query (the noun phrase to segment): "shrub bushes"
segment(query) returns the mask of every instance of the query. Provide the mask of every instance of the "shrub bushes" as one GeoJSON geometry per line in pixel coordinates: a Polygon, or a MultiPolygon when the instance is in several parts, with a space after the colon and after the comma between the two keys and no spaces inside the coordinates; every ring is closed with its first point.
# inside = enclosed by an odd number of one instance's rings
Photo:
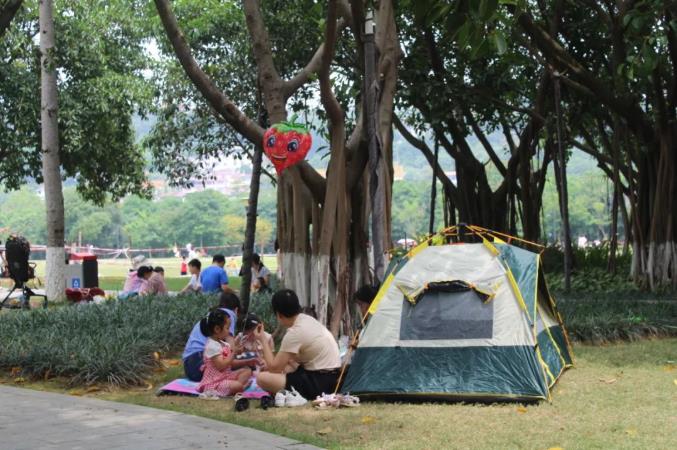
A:
{"type": "Polygon", "coordinates": [[[24,375],[37,377],[60,376],[68,378],[72,384],[91,384],[97,382],[106,382],[116,385],[140,384],[159,363],[156,352],[162,353],[181,349],[192,327],[218,299],[212,296],[187,296],[183,297],[147,297],[118,301],[114,300],[98,305],[93,304],[44,310],[40,309],[23,312],[12,312],[0,316],[0,369],[19,367],[24,375]]]}
{"type": "Polygon", "coordinates": [[[628,300],[601,297],[596,299],[586,298],[582,299],[562,298],[558,299],[558,308],[561,312],[564,323],[572,340],[597,344],[622,340],[636,340],[644,337],[667,336],[677,336],[677,300],[628,300]]]}

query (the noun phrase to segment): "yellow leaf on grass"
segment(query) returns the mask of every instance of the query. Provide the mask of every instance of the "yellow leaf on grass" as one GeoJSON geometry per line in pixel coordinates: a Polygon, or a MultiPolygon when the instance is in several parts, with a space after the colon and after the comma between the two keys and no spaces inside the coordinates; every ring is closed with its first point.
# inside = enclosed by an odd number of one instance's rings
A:
{"type": "Polygon", "coordinates": [[[617,380],[616,378],[608,379],[604,379],[600,378],[599,381],[608,384],[612,384],[616,382],[617,380]]]}
{"type": "Polygon", "coordinates": [[[638,432],[637,433],[637,429],[631,428],[627,429],[625,431],[626,434],[632,437],[636,436],[638,432]]]}
{"type": "Polygon", "coordinates": [[[333,432],[333,430],[331,427],[327,427],[320,430],[316,431],[317,434],[323,436],[333,432]]]}
{"type": "Polygon", "coordinates": [[[375,417],[371,416],[363,416],[361,420],[362,424],[371,424],[375,423],[376,419],[375,417]]]}
{"type": "Polygon", "coordinates": [[[527,412],[528,411],[526,407],[522,406],[518,406],[516,410],[518,413],[523,414],[527,412]]]}
{"type": "Polygon", "coordinates": [[[674,379],[673,381],[676,386],[677,384],[677,379],[674,379]]]}
{"type": "Polygon", "coordinates": [[[565,450],[561,447],[551,447],[547,450],[565,450]]]}

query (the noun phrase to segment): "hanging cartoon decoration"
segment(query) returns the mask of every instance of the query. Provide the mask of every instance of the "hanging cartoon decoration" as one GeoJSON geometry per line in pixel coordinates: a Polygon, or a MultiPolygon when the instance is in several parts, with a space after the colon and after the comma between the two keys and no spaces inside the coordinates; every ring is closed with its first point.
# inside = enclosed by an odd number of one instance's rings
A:
{"type": "Polygon", "coordinates": [[[290,121],[277,123],[271,126],[264,135],[264,151],[275,167],[278,175],[285,169],[303,160],[310,149],[312,144],[312,138],[310,133],[304,125],[295,122],[297,116],[295,114],[290,121]]]}

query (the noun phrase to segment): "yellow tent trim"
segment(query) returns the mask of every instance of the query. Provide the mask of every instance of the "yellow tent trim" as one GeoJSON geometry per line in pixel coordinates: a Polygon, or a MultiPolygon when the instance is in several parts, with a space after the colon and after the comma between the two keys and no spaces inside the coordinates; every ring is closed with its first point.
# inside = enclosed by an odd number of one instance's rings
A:
{"type": "Polygon", "coordinates": [[[562,365],[566,365],[566,362],[561,353],[561,351],[559,347],[555,341],[549,329],[549,327],[547,327],[542,315],[540,308],[538,312],[538,313],[542,320],[544,325],[544,328],[557,352],[560,359],[562,363],[562,365]]]}

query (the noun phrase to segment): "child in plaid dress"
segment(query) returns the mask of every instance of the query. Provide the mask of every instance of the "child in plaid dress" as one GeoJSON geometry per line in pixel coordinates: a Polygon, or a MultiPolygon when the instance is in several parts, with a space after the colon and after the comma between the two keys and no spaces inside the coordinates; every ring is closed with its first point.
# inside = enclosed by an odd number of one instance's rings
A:
{"type": "Polygon", "coordinates": [[[235,343],[233,348],[225,341],[229,334],[230,318],[228,314],[217,308],[210,310],[206,318],[201,320],[200,327],[203,334],[208,337],[204,352],[203,377],[196,391],[213,396],[224,397],[233,395],[244,390],[249,383],[252,372],[250,368],[244,368],[233,370],[232,365],[236,354],[240,351],[239,344],[235,343]]]}

